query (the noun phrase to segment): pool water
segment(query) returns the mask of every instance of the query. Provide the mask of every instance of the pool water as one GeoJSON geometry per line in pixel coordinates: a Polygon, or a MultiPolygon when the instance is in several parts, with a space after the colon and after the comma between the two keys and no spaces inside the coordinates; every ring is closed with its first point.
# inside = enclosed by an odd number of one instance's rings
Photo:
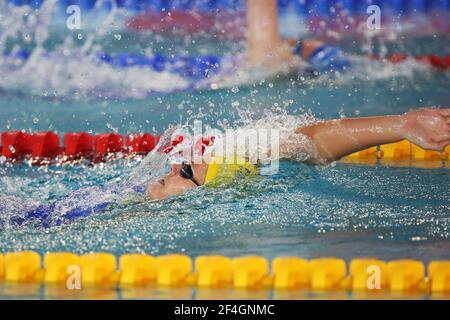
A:
{"type": "MultiPolygon", "coordinates": [[[[320,168],[286,161],[282,162],[279,174],[256,181],[238,184],[231,188],[203,190],[199,189],[174,199],[158,202],[143,201],[128,207],[116,209],[65,225],[46,229],[37,229],[30,226],[3,230],[0,238],[3,251],[32,249],[41,252],[66,250],[81,253],[93,251],[106,251],[118,254],[129,252],[144,252],[157,255],[166,253],[179,252],[194,256],[213,253],[231,256],[257,254],[271,258],[280,255],[296,255],[308,258],[328,256],[347,258],[358,256],[375,256],[385,259],[410,257],[424,260],[449,258],[450,219],[448,206],[449,168],[435,169],[372,167],[339,164],[334,167],[320,168]]],[[[45,170],[22,166],[6,169],[2,179],[3,193],[28,201],[44,199],[55,199],[72,190],[100,185],[130,173],[129,167],[116,163],[94,168],[49,168],[45,170]]]]}
{"type": "MultiPolygon", "coordinates": [[[[450,258],[450,168],[448,163],[436,170],[410,167],[366,166],[338,163],[324,168],[283,160],[278,174],[217,189],[199,188],[176,198],[155,202],[142,198],[74,222],[48,228],[0,224],[0,252],[21,250],[85,252],[104,251],[116,254],[142,252],[154,255],[169,253],[184,253],[189,255],[216,254],[231,256],[257,254],[270,258],[282,255],[297,255],[305,258],[335,256],[346,259],[362,256],[374,256],[382,259],[413,258],[425,261],[450,258]]],[[[46,71],[36,65],[26,73],[11,69],[0,82],[0,131],[23,130],[31,132],[50,130],[61,133],[76,131],[133,133],[139,131],[162,133],[171,125],[190,123],[197,118],[214,127],[239,127],[261,118],[287,114],[294,116],[309,114],[318,119],[403,113],[412,108],[427,106],[450,106],[450,74],[410,61],[397,66],[355,57],[353,70],[345,75],[319,77],[314,79],[291,75],[210,90],[189,90],[174,84],[174,79],[183,82],[171,73],[164,78],[149,74],[139,78],[140,71],[111,70],[91,64],[87,59],[71,65],[70,58],[62,62],[57,58],[48,65],[68,65],[68,70],[46,71]]],[[[104,164],[76,166],[30,167],[25,164],[13,165],[3,161],[0,165],[0,213],[5,217],[19,211],[65,198],[78,190],[100,190],[104,185],[121,184],[139,165],[139,161],[117,160],[104,164]]],[[[144,41],[167,52],[185,46],[190,53],[203,52],[232,54],[242,51],[243,44],[208,38],[203,35],[186,38],[169,38],[154,34],[123,32],[119,42],[113,33],[97,34],[92,30],[96,42],[109,52],[119,52],[144,47],[144,41]]],[[[402,34],[390,42],[382,37],[370,39],[375,51],[381,47],[414,55],[450,53],[449,36],[440,34],[416,37],[410,34],[402,34]]],[[[356,55],[363,52],[368,43],[364,37],[338,39],[337,44],[356,55]]],[[[58,43],[67,37],[50,32],[45,50],[58,50],[58,43]]],[[[3,61],[0,69],[12,68],[3,61]]],[[[73,50],[82,44],[70,44],[73,50]]]]}

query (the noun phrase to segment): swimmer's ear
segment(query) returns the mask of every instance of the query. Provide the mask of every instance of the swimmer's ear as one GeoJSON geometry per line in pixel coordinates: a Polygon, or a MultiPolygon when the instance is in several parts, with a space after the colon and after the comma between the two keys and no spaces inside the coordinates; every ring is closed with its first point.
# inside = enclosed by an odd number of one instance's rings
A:
{"type": "Polygon", "coordinates": [[[297,45],[298,41],[297,39],[293,38],[288,38],[287,37],[286,42],[290,47],[295,47],[297,45]]]}

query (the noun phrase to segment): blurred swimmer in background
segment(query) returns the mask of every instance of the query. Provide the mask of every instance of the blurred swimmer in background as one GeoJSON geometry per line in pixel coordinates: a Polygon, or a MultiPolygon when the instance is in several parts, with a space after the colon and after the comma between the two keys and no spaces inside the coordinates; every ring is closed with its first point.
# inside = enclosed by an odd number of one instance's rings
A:
{"type": "Polygon", "coordinates": [[[270,70],[278,70],[280,66],[287,65],[291,69],[298,68],[300,62],[306,63],[307,67],[306,71],[310,71],[318,73],[327,72],[341,72],[346,70],[350,65],[349,60],[339,48],[329,45],[317,40],[303,40],[290,38],[282,41],[279,29],[278,14],[278,5],[277,0],[247,0],[247,49],[248,59],[251,67],[261,67],[270,70]]]}

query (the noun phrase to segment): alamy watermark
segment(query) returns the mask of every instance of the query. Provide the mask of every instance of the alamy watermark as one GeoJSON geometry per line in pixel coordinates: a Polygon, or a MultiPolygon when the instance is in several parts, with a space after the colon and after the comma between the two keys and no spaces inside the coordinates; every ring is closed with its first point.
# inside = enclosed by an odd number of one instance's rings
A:
{"type": "Polygon", "coordinates": [[[80,30],[81,28],[81,11],[80,6],[76,5],[71,5],[67,7],[66,12],[69,16],[66,20],[66,25],[69,30],[80,30]]]}
{"type": "Polygon", "coordinates": [[[66,270],[66,272],[68,276],[66,280],[66,288],[69,290],[81,290],[81,269],[79,265],[69,265],[66,270]]]}
{"type": "Polygon", "coordinates": [[[381,288],[381,270],[379,266],[375,265],[371,265],[367,267],[366,272],[368,276],[367,279],[366,283],[367,289],[372,290],[380,290],[381,288]]]}
{"type": "Polygon", "coordinates": [[[368,29],[371,30],[380,30],[381,28],[381,9],[379,6],[375,5],[371,5],[367,8],[366,13],[370,15],[367,20],[366,23],[368,29]]]}
{"type": "Polygon", "coordinates": [[[172,141],[182,140],[170,153],[172,158],[180,158],[194,164],[211,164],[215,163],[220,164],[240,164],[249,163],[260,166],[260,174],[265,175],[269,175],[276,174],[279,169],[280,147],[280,135],[279,130],[262,128],[228,130],[222,131],[218,129],[210,129],[203,132],[203,126],[201,121],[194,121],[193,131],[185,128],[176,129],[172,134],[172,141]]]}

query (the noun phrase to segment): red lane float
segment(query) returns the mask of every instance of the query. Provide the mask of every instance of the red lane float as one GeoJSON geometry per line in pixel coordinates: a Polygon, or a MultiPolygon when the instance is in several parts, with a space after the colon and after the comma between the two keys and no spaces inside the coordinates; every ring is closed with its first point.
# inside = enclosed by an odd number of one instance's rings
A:
{"type": "Polygon", "coordinates": [[[2,155],[9,159],[16,159],[21,158],[27,155],[31,155],[33,157],[41,157],[46,158],[55,157],[63,152],[63,148],[60,147],[59,142],[59,136],[52,132],[41,132],[30,135],[21,131],[15,132],[6,132],[2,133],[2,142],[3,144],[2,155]]]}
{"type": "Polygon", "coordinates": [[[368,56],[372,59],[377,60],[385,60],[390,62],[396,64],[404,62],[408,59],[412,58],[419,62],[427,64],[441,70],[446,70],[450,69],[450,56],[443,56],[443,57],[436,55],[424,55],[413,57],[415,56],[409,56],[405,54],[398,53],[394,53],[384,58],[379,57],[381,56],[374,55],[368,56]]]}
{"type": "Polygon", "coordinates": [[[106,160],[109,155],[121,152],[131,154],[145,154],[153,150],[159,141],[160,136],[156,137],[148,133],[139,133],[127,135],[124,147],[124,139],[122,135],[115,133],[110,133],[98,134],[94,136],[85,132],[80,132],[66,133],[63,138],[64,146],[60,146],[60,138],[56,133],[48,131],[31,134],[21,131],[16,131],[12,132],[3,132],[1,136],[0,155],[9,160],[18,161],[16,160],[31,159],[30,164],[37,165],[47,164],[55,160],[64,162],[79,159],[87,159],[96,162],[106,160]]]}
{"type": "Polygon", "coordinates": [[[33,157],[51,158],[57,156],[63,152],[64,148],[60,147],[60,140],[58,135],[52,132],[49,131],[45,132],[41,132],[31,135],[30,139],[28,139],[29,143],[29,147],[31,148],[31,153],[33,157]]]}
{"type": "Polygon", "coordinates": [[[2,151],[2,156],[3,156],[9,159],[17,159],[22,157],[27,154],[31,154],[31,150],[29,147],[30,135],[21,131],[16,131],[12,132],[2,132],[1,138],[3,146],[2,151]]]}
{"type": "Polygon", "coordinates": [[[400,63],[405,61],[408,57],[406,54],[400,54],[394,53],[387,58],[390,62],[395,64],[400,63]]]}
{"type": "Polygon", "coordinates": [[[246,13],[243,11],[235,11],[229,12],[222,10],[215,12],[204,12],[171,10],[168,12],[162,12],[148,11],[134,16],[125,23],[126,27],[133,30],[151,30],[159,32],[174,32],[178,34],[191,34],[197,32],[203,32],[207,31],[221,38],[236,39],[244,39],[246,26],[246,13]]]}
{"type": "MultiPolygon", "coordinates": [[[[182,142],[183,142],[184,138],[183,136],[179,135],[178,135],[174,137],[174,139],[169,143],[171,144],[166,145],[163,150],[166,154],[170,153],[174,148],[176,146],[182,142]]],[[[158,136],[158,142],[159,140],[160,136],[159,138],[158,136]]]]}
{"type": "Polygon", "coordinates": [[[115,153],[123,151],[123,139],[122,135],[114,133],[106,133],[104,134],[99,134],[95,135],[94,139],[95,149],[95,158],[103,157],[111,153],[115,153]]]}
{"type": "Polygon", "coordinates": [[[445,65],[448,67],[446,68],[450,68],[450,55],[445,57],[444,56],[445,65]]]}
{"type": "Polygon", "coordinates": [[[65,155],[71,157],[87,157],[93,154],[94,150],[94,146],[93,139],[92,135],[84,132],[78,132],[74,133],[67,133],[64,135],[65,155]]]}
{"type": "Polygon", "coordinates": [[[157,139],[152,135],[147,133],[141,134],[143,133],[138,133],[133,135],[129,133],[126,137],[126,142],[127,150],[128,152],[139,153],[147,153],[154,149],[157,143],[157,139]]]}

